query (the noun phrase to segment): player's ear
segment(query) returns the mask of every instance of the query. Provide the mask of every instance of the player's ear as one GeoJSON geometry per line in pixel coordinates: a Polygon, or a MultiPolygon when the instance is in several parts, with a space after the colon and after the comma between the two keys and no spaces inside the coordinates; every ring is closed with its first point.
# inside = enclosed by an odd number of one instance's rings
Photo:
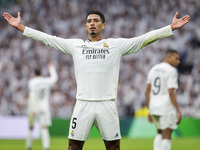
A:
{"type": "Polygon", "coordinates": [[[103,23],[102,26],[102,31],[105,27],[105,23],[103,23]]]}

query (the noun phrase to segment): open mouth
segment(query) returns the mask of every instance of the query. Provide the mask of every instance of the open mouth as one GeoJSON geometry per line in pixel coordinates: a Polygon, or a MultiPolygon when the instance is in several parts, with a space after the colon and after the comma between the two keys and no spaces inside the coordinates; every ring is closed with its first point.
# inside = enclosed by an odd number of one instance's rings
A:
{"type": "Polygon", "coordinates": [[[91,27],[90,30],[95,30],[96,28],[95,27],[91,27]]]}

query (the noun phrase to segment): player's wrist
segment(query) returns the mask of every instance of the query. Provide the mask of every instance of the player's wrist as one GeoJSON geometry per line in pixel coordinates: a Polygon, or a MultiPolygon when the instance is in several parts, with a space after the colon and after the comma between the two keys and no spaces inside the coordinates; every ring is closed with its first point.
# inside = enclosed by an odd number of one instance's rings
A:
{"type": "Polygon", "coordinates": [[[174,23],[170,24],[172,31],[174,31],[176,29],[173,24],[174,23]]]}
{"type": "Polygon", "coordinates": [[[25,28],[25,26],[20,23],[18,23],[20,24],[16,27],[19,31],[24,32],[25,28]]]}

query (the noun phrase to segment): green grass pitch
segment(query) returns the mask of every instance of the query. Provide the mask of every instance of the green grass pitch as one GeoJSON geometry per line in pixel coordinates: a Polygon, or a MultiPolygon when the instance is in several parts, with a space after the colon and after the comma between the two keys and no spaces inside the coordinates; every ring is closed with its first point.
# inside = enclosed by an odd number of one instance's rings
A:
{"type": "MultiPolygon", "coordinates": [[[[132,139],[123,137],[121,140],[121,150],[153,150],[153,145],[152,147],[153,139],[132,139]]],[[[199,150],[200,144],[200,137],[192,137],[190,138],[176,138],[172,139],[172,150],[199,150]]],[[[0,143],[0,150],[25,150],[25,140],[2,140],[1,138],[0,143]]],[[[50,150],[67,150],[68,145],[68,141],[67,137],[51,137],[51,145],[50,150]]],[[[83,150],[105,150],[104,144],[102,140],[99,138],[89,138],[85,143],[83,150]]],[[[33,144],[32,150],[42,150],[42,147],[41,140],[35,140],[33,144]]]]}

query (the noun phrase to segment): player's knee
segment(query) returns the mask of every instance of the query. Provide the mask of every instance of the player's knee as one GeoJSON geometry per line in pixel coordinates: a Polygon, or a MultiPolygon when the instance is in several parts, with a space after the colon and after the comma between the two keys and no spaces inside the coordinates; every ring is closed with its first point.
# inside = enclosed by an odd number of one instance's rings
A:
{"type": "Polygon", "coordinates": [[[79,145],[73,144],[69,144],[68,150],[82,150],[82,147],[79,145]]]}
{"type": "Polygon", "coordinates": [[[33,126],[30,126],[29,129],[32,130],[33,130],[33,126]]]}
{"type": "Polygon", "coordinates": [[[73,144],[69,144],[68,150],[81,150],[83,149],[78,146],[73,144]]]}
{"type": "Polygon", "coordinates": [[[119,145],[115,145],[112,149],[109,150],[120,150],[120,146],[119,145]]]}
{"type": "Polygon", "coordinates": [[[81,141],[71,140],[69,138],[69,145],[68,150],[82,150],[82,149],[84,142],[85,141],[81,141]]]}
{"type": "Polygon", "coordinates": [[[108,150],[120,150],[120,145],[118,144],[114,145],[108,150]]]}
{"type": "Polygon", "coordinates": [[[120,150],[120,146],[118,145],[113,145],[112,146],[108,146],[107,145],[106,150],[120,150]]]}

